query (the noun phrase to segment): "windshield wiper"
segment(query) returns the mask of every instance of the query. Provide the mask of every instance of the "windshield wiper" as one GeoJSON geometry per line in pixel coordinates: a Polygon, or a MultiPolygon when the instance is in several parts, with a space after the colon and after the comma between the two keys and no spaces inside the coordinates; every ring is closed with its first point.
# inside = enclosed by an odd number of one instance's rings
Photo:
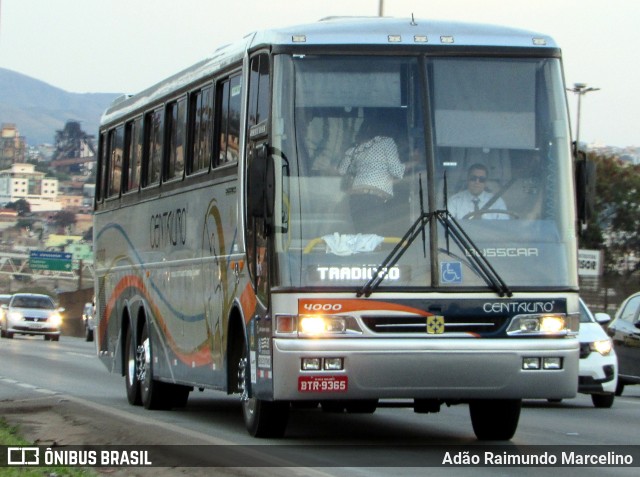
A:
{"type": "MultiPolygon", "coordinates": [[[[451,214],[447,209],[433,212],[437,219],[447,230],[447,234],[451,233],[460,248],[468,251],[468,255],[471,260],[476,266],[485,280],[501,297],[505,296],[511,297],[513,293],[505,282],[463,228],[451,214]]],[[[449,252],[447,242],[447,254],[449,252]]]]}
{"type": "MultiPolygon", "coordinates": [[[[419,235],[422,236],[424,252],[426,256],[426,245],[425,228],[434,218],[444,226],[447,243],[447,253],[449,253],[449,236],[451,235],[460,248],[468,251],[468,255],[484,279],[498,295],[511,297],[513,293],[507,285],[463,228],[450,213],[447,208],[443,210],[438,210],[425,214],[423,207],[422,182],[419,177],[420,189],[420,200],[421,214],[376,270],[371,279],[355,293],[357,297],[369,297],[385,278],[388,270],[394,266],[404,254],[419,235]]],[[[447,202],[445,197],[445,208],[447,202]]]]}

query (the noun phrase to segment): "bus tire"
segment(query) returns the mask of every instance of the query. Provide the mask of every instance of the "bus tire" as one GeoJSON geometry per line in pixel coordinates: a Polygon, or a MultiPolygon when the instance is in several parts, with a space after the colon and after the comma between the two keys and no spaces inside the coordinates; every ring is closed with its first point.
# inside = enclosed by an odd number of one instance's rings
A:
{"type": "Polygon", "coordinates": [[[521,409],[521,399],[505,400],[496,399],[498,400],[474,400],[469,403],[469,407],[472,424],[476,437],[480,440],[510,440],[513,436],[517,428],[521,409]]]}
{"type": "Polygon", "coordinates": [[[143,372],[137,374],[140,382],[140,393],[142,403],[145,409],[154,410],[165,410],[171,407],[170,400],[168,399],[169,391],[164,383],[153,379],[153,369],[152,367],[153,359],[148,327],[148,323],[145,321],[138,346],[136,352],[136,358],[138,369],[143,372]]]}
{"type": "Polygon", "coordinates": [[[247,430],[251,436],[261,438],[278,438],[283,437],[286,429],[289,413],[289,402],[277,401],[267,401],[248,396],[248,391],[250,388],[250,374],[247,348],[245,343],[238,367],[238,388],[242,394],[242,407],[244,420],[247,430]]]}
{"type": "Polygon", "coordinates": [[[182,408],[186,407],[188,400],[189,395],[192,389],[192,387],[176,384],[162,383],[166,390],[168,400],[167,404],[169,407],[182,408]]]}
{"type": "Polygon", "coordinates": [[[136,352],[137,348],[136,343],[130,326],[127,332],[125,342],[125,355],[124,359],[125,369],[125,383],[128,402],[132,405],[141,405],[142,403],[140,392],[140,382],[138,379],[139,374],[138,369],[137,356],[136,352]]]}

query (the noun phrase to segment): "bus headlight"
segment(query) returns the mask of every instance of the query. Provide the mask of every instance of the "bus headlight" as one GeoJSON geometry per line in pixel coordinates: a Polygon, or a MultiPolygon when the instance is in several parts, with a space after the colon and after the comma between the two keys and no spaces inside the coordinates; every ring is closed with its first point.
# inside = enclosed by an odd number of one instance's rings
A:
{"type": "Polygon", "coordinates": [[[276,327],[275,331],[277,335],[285,337],[313,337],[332,336],[350,334],[357,332],[353,317],[347,316],[323,315],[278,315],[276,318],[276,327]]]}
{"type": "Polygon", "coordinates": [[[299,320],[299,333],[306,335],[337,334],[344,333],[346,329],[344,317],[335,316],[327,316],[317,315],[315,316],[302,316],[299,320]]]}
{"type": "Polygon", "coordinates": [[[507,331],[507,335],[566,335],[571,333],[573,326],[573,319],[569,318],[564,314],[530,314],[528,315],[517,315],[513,317],[507,331]]]}

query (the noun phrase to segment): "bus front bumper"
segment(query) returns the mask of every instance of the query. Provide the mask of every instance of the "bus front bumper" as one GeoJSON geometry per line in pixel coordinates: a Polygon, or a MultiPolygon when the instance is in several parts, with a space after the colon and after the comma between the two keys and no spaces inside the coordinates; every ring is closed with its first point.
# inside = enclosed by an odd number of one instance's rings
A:
{"type": "Polygon", "coordinates": [[[273,339],[273,398],[277,400],[427,398],[449,400],[486,399],[517,399],[526,398],[559,399],[575,397],[577,389],[579,352],[578,340],[573,339],[377,339],[356,338],[352,339],[273,339]],[[342,360],[342,369],[324,369],[328,367],[335,368],[342,360]],[[309,363],[321,369],[309,371],[309,363]]]}

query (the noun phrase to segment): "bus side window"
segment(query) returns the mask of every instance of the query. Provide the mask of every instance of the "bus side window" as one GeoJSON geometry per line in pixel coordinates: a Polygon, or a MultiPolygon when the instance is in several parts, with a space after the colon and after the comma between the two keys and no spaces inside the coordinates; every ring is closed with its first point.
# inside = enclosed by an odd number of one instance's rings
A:
{"type": "Polygon", "coordinates": [[[102,202],[106,195],[108,151],[107,142],[107,133],[103,131],[100,135],[99,152],[99,160],[97,172],[98,176],[96,183],[97,184],[95,201],[96,205],[102,202]]]}
{"type": "Polygon", "coordinates": [[[211,157],[211,146],[213,134],[213,86],[208,86],[191,94],[190,99],[189,117],[190,145],[191,151],[188,157],[187,174],[191,174],[208,170],[211,157]]]}
{"type": "Polygon", "coordinates": [[[109,171],[108,192],[107,197],[118,197],[120,193],[122,170],[122,165],[124,145],[124,126],[119,126],[109,132],[109,171]]]}
{"type": "Polygon", "coordinates": [[[219,128],[218,135],[217,156],[214,160],[214,167],[220,165],[232,162],[237,162],[239,158],[239,144],[240,122],[241,100],[241,85],[242,75],[236,75],[219,83],[217,87],[217,101],[218,107],[217,111],[219,128]]]}
{"type": "Polygon", "coordinates": [[[166,141],[167,153],[165,157],[167,162],[164,165],[164,180],[180,179],[183,177],[184,169],[184,155],[186,139],[186,96],[176,101],[169,103],[166,110],[166,135],[167,133],[166,141]]]}
{"type": "Polygon", "coordinates": [[[161,164],[163,145],[163,136],[164,124],[162,107],[146,114],[144,124],[145,133],[144,142],[143,169],[143,186],[147,187],[153,185],[158,184],[160,180],[161,164]]]}
{"type": "Polygon", "coordinates": [[[140,182],[142,147],[143,136],[142,117],[139,117],[127,123],[125,128],[125,154],[123,184],[123,192],[134,191],[138,190],[140,182]]]}

